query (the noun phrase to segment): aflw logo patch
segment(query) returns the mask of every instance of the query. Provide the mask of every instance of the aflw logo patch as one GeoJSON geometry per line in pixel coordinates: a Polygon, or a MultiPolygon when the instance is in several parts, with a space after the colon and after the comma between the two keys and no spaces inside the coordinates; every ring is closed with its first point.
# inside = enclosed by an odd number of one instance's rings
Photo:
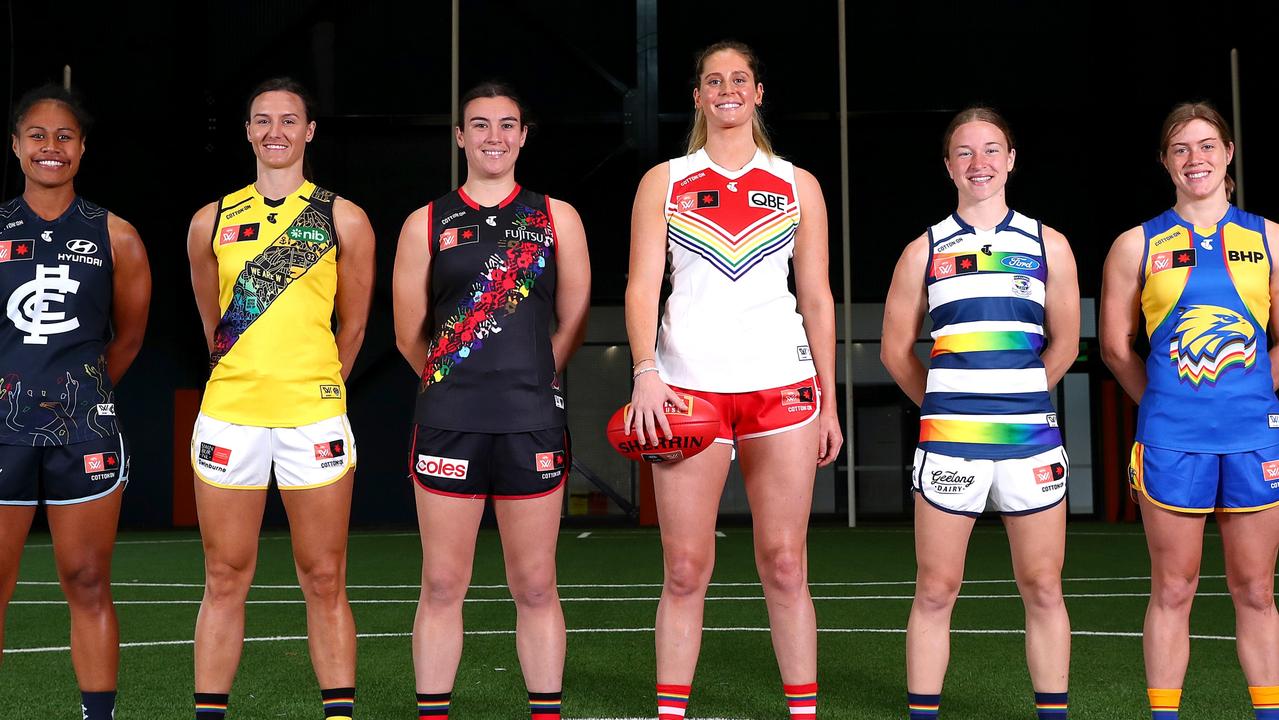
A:
{"type": "Polygon", "coordinates": [[[83,455],[84,469],[84,473],[89,474],[98,473],[118,468],[119,462],[117,453],[113,452],[106,452],[83,455]]]}

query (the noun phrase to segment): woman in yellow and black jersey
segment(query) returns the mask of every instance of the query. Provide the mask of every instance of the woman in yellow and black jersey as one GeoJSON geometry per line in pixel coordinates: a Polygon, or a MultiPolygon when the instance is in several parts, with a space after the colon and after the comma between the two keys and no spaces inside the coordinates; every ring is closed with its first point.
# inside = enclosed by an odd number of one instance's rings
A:
{"type": "Polygon", "coordinates": [[[355,630],[345,590],[346,543],[356,449],[346,414],[345,382],[362,342],[372,293],[374,234],[362,209],[304,178],[303,155],[317,128],[308,95],[298,83],[283,77],[263,83],[250,95],[246,132],[258,162],[255,182],[201,209],[193,218],[188,240],[193,285],[210,353],[211,372],[191,442],[191,461],[196,474],[196,502],[205,550],[206,586],[195,634],[195,713],[197,720],[218,720],[224,715],[243,640],[244,604],[254,571],[258,536],[272,469],[288,514],[299,580],[306,602],[312,659],[327,718],[350,718],[354,704],[355,630]]]}

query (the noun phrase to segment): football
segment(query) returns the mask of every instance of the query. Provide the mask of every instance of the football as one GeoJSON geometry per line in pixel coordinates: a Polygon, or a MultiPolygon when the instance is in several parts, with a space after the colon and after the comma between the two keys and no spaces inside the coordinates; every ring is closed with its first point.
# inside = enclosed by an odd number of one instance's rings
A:
{"type": "Polygon", "coordinates": [[[643,444],[632,428],[630,435],[624,433],[624,420],[630,407],[629,403],[616,411],[608,423],[606,430],[609,443],[616,451],[630,459],[641,462],[662,463],[678,461],[695,455],[707,448],[714,442],[720,426],[720,416],[714,405],[702,398],[685,394],[680,394],[687,407],[687,411],[681,411],[668,402],[664,409],[673,436],[668,440],[659,433],[659,444],[655,446],[643,444]]]}

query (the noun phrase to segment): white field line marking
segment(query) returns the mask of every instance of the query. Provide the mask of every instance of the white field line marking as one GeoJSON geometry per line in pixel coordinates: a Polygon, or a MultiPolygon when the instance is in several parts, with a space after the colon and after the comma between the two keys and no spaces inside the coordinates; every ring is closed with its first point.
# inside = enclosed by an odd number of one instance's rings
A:
{"type": "MultiPolygon", "coordinates": [[[[882,581],[854,581],[810,582],[809,587],[849,587],[908,586],[916,584],[914,580],[886,580],[882,581]]],[[[559,584],[559,589],[621,589],[662,587],[662,583],[570,584],[559,584]]],[[[111,583],[113,587],[188,588],[204,588],[203,583],[159,583],[127,581],[111,583]]],[[[1150,576],[1113,576],[1109,577],[1062,577],[1063,582],[1096,582],[1149,581],[1150,576]]],[[[420,589],[420,584],[348,584],[347,590],[362,589],[372,590],[391,589],[420,589]]],[[[300,590],[300,586],[295,584],[253,584],[251,589],[276,590],[300,590]]],[[[963,581],[965,585],[995,584],[1014,584],[1015,579],[971,579],[963,581]]],[[[709,587],[760,587],[760,582],[712,582],[709,587]]],[[[469,586],[471,590],[507,589],[506,584],[478,584],[469,586]]],[[[40,586],[58,586],[59,581],[19,581],[17,585],[40,586]]],[[[1204,574],[1199,579],[1224,579],[1225,575],[1204,574]]]]}
{"type": "MultiPolygon", "coordinates": [[[[906,601],[915,599],[913,595],[850,595],[846,596],[813,596],[813,601],[906,601]]],[[[656,596],[639,596],[635,597],[560,597],[561,603],[657,602],[660,598],[656,596]]],[[[201,599],[173,599],[169,600],[115,600],[113,604],[117,606],[150,605],[200,605],[201,599]]],[[[1080,593],[1062,595],[1068,599],[1111,598],[1148,598],[1150,593],[1080,593]]],[[[393,598],[389,599],[349,599],[351,605],[364,604],[417,604],[418,598],[393,598]]],[[[989,600],[1022,599],[1018,593],[1007,594],[959,595],[960,600],[989,600]]],[[[246,600],[247,605],[304,605],[305,599],[279,599],[275,600],[246,600]]],[[[762,601],[766,598],[762,596],[710,596],[705,598],[706,602],[762,601]]],[[[10,606],[66,605],[65,600],[12,600],[10,606]]],[[[498,598],[465,598],[464,603],[507,603],[514,602],[510,597],[498,598]]],[[[1230,597],[1228,592],[1197,593],[1195,597],[1230,597]]]]}
{"type": "Polygon", "coordinates": [[[720,538],[724,538],[728,536],[722,531],[717,530],[715,533],[716,536],[720,538]]]}
{"type": "MultiPolygon", "coordinates": [[[[574,634],[654,633],[653,627],[610,627],[606,628],[568,628],[567,633],[574,634]]],[[[841,634],[905,634],[905,628],[818,628],[818,633],[841,634]]],[[[1072,630],[1071,636],[1095,637],[1141,638],[1143,633],[1134,631],[1098,631],[1072,630]]],[[[970,635],[1025,635],[1024,629],[952,629],[951,634],[970,635]]],[[[148,641],[119,643],[121,648],[194,645],[192,639],[148,641]]],[[[5,654],[25,654],[59,652],[66,652],[70,650],[69,646],[48,646],[50,647],[5,648],[5,654]]],[[[771,630],[766,627],[706,627],[703,632],[748,633],[767,633],[771,630]]],[[[306,635],[287,636],[245,637],[245,642],[307,641],[306,635]]],[[[508,636],[516,634],[513,629],[498,630],[468,630],[463,633],[469,636],[508,636]]],[[[410,632],[389,633],[359,633],[356,638],[367,639],[412,637],[410,632]]],[[[1191,635],[1190,639],[1232,641],[1236,637],[1221,635],[1191,635]]]]}
{"type": "Polygon", "coordinates": [[[589,531],[588,531],[580,533],[577,537],[579,539],[584,539],[590,537],[592,533],[589,531]]]}

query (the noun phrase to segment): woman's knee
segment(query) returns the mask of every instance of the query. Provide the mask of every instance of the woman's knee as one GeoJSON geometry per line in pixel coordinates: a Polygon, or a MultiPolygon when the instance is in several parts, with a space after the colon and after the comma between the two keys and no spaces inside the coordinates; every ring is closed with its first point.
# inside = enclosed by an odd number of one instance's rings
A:
{"type": "Polygon", "coordinates": [[[110,604],[110,580],[108,568],[99,564],[88,563],[64,570],[62,574],[61,584],[69,604],[80,607],[105,606],[110,604]]]}
{"type": "Polygon", "coordinates": [[[469,575],[464,572],[447,568],[425,568],[422,578],[421,603],[431,607],[460,607],[465,598],[469,584],[469,575]]]}
{"type": "Polygon", "coordinates": [[[1188,613],[1192,604],[1197,589],[1198,579],[1197,574],[1172,573],[1161,573],[1152,578],[1151,604],[1162,609],[1188,613]]]}
{"type": "Polygon", "coordinates": [[[338,559],[333,560],[317,562],[304,569],[299,568],[299,580],[304,596],[309,600],[332,600],[344,595],[346,590],[345,583],[345,564],[338,559]]]}
{"type": "Polygon", "coordinates": [[[807,590],[807,580],[805,564],[805,550],[803,546],[793,546],[786,545],[766,549],[760,552],[757,559],[759,573],[766,592],[788,596],[804,594],[807,590]]]}
{"type": "Polygon", "coordinates": [[[1045,611],[1054,610],[1064,607],[1064,602],[1060,574],[1052,571],[1045,571],[1031,574],[1018,580],[1018,586],[1024,605],[1028,611],[1045,611]]]}
{"type": "Polygon", "coordinates": [[[664,589],[667,593],[681,597],[703,595],[708,585],[713,567],[713,553],[697,548],[668,548],[665,552],[665,566],[664,589]]]}
{"type": "Polygon", "coordinates": [[[253,558],[247,560],[225,559],[206,556],[205,567],[205,601],[219,604],[224,603],[243,603],[247,596],[253,577],[255,566],[253,558]]]}
{"type": "Polygon", "coordinates": [[[928,572],[921,570],[917,577],[914,600],[914,609],[929,612],[949,612],[953,607],[962,585],[962,575],[957,574],[928,572]]]}
{"type": "Polygon", "coordinates": [[[1258,576],[1227,580],[1236,611],[1248,611],[1256,613],[1275,613],[1274,588],[1273,579],[1264,575],[1258,576]]]}

